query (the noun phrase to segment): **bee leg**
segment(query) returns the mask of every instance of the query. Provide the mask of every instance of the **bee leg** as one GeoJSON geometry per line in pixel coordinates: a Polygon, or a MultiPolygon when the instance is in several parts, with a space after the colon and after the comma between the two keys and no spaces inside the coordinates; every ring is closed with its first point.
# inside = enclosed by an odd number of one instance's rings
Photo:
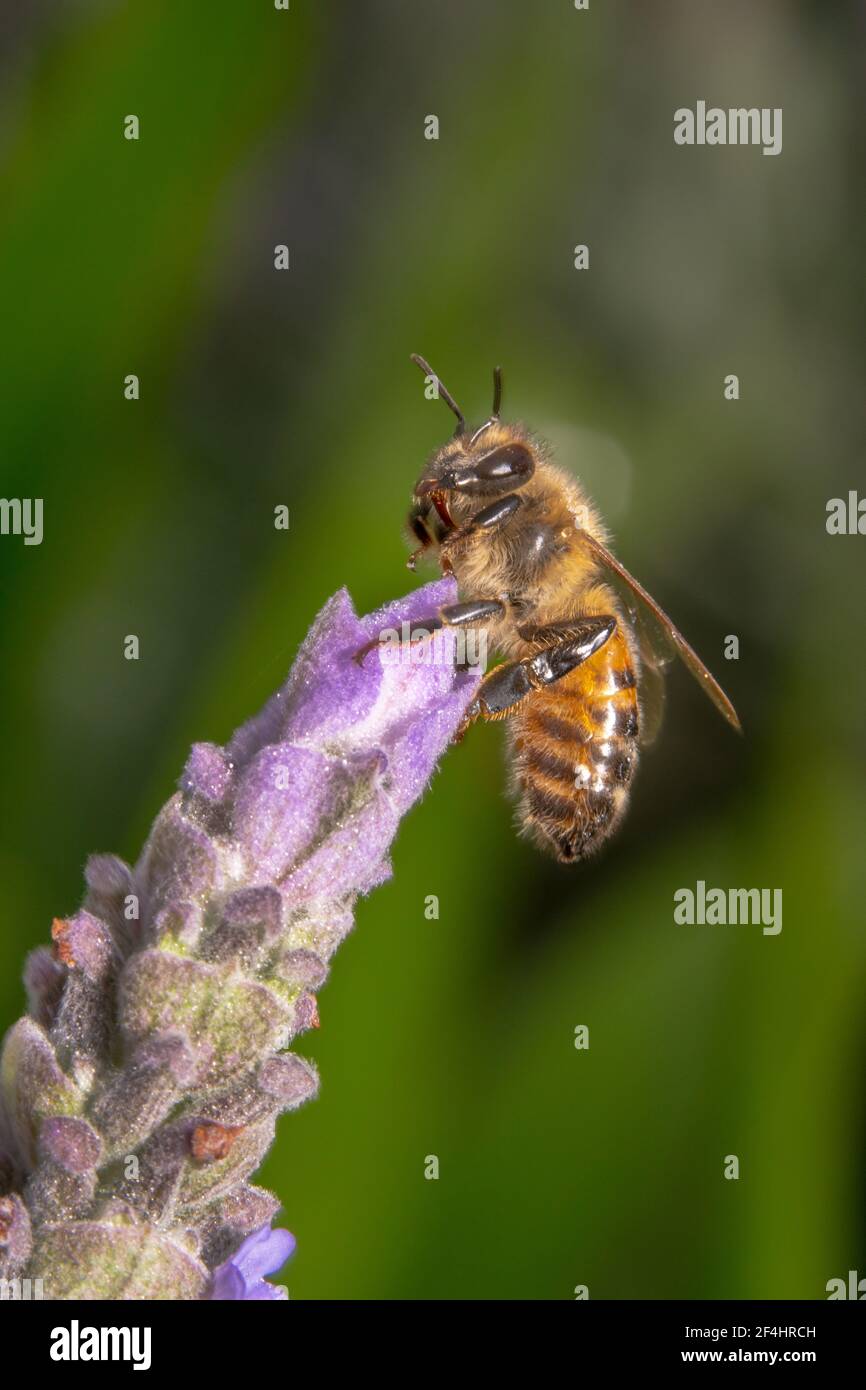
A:
{"type": "Polygon", "coordinates": [[[418,557],[434,543],[426,524],[426,511],[420,506],[415,506],[410,512],[408,518],[408,525],[416,540],[420,542],[416,549],[412,552],[406,562],[407,568],[414,572],[418,557]]]}
{"type": "Polygon", "coordinates": [[[533,656],[523,659],[531,678],[537,687],[548,685],[557,681],[588,659],[611,638],[617,627],[617,619],[612,615],[592,615],[563,624],[536,629],[535,640],[545,643],[545,635],[555,632],[559,639],[555,644],[541,646],[533,656]]]}
{"type": "Polygon", "coordinates": [[[476,697],[468,707],[453,740],[458,743],[463,737],[469,726],[479,718],[489,721],[505,718],[512,713],[524,697],[534,689],[524,662],[504,662],[483,678],[476,697]]]}
{"type": "Polygon", "coordinates": [[[539,626],[523,625],[518,628],[519,635],[523,641],[533,646],[536,650],[536,654],[543,649],[557,647],[567,643],[591,640],[600,632],[610,630],[599,642],[601,646],[616,629],[616,618],[612,615],[593,615],[582,617],[575,617],[552,623],[539,626]]]}
{"type": "Polygon", "coordinates": [[[522,505],[522,499],[517,494],[511,493],[495,501],[472,516],[467,524],[467,529],[475,530],[494,530],[507,523],[522,505]]]}
{"type": "MultiPolygon", "coordinates": [[[[501,617],[505,612],[505,605],[499,600],[476,599],[443,606],[437,615],[409,624],[405,640],[412,645],[431,638],[435,632],[447,627],[460,627],[478,622],[486,618],[501,617]]],[[[380,637],[376,636],[368,642],[354,654],[355,661],[361,666],[367,654],[380,644],[380,637]]]]}
{"type": "Polygon", "coordinates": [[[486,618],[501,617],[505,614],[505,604],[499,600],[474,599],[446,606],[440,609],[440,617],[442,621],[442,625],[458,627],[474,623],[486,618]]]}
{"type": "Polygon", "coordinates": [[[521,632],[526,640],[544,640],[551,637],[559,638],[556,642],[541,646],[533,655],[518,662],[507,662],[497,667],[483,679],[476,698],[469,707],[458,732],[461,737],[470,723],[479,717],[489,720],[501,719],[511,714],[525,697],[533,691],[557,681],[588,659],[608,641],[616,629],[616,617],[604,615],[588,617],[521,632]],[[531,630],[532,638],[526,635],[531,630]]]}
{"type": "MultiPolygon", "coordinates": [[[[405,640],[408,645],[415,645],[432,637],[435,631],[439,630],[445,625],[440,617],[432,616],[424,620],[412,623],[409,627],[405,640]]],[[[368,654],[382,643],[382,633],[372,638],[354,653],[354,661],[359,665],[363,665],[365,659],[368,654]]]]}
{"type": "Polygon", "coordinates": [[[522,499],[516,494],[510,494],[495,501],[472,516],[465,525],[447,534],[442,543],[443,550],[468,540],[482,531],[491,532],[497,530],[506,524],[522,505],[522,499]]]}

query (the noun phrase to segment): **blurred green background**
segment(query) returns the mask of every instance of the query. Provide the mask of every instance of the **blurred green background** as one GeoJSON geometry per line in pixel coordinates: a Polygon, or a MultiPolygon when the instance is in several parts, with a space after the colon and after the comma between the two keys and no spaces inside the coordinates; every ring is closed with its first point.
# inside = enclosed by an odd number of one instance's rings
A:
{"type": "Polygon", "coordinates": [[[409,351],[424,352],[472,418],[486,415],[493,362],[505,365],[505,413],[526,419],[583,476],[612,527],[620,556],[667,607],[733,695],[747,730],[739,742],[682,672],[671,678],[664,736],[641,768],[627,824],[603,857],[577,870],[558,869],[513,835],[501,729],[479,727],[454,751],[398,836],[392,881],[364,903],[321,999],[322,1031],[301,1041],[322,1069],[321,1099],[283,1122],[262,1179],[280,1194],[299,1249],[285,1276],[293,1298],[568,1298],[584,1283],[593,1298],[824,1297],[827,1279],[866,1269],[863,795],[863,537],[827,536],[826,501],[864,482],[861,146],[862,7],[813,3],[669,0],[654,4],[432,0],[426,5],[291,2],[87,3],[4,7],[0,117],[0,493],[45,498],[44,544],[1,538],[3,751],[0,922],[2,1024],[22,1011],[21,960],[79,900],[85,855],[106,848],[134,858],[194,739],[224,740],[276,687],[319,605],[344,583],[363,612],[412,586],[401,525],[422,458],[451,431],[445,408],[426,401],[409,351]],[[784,109],[784,152],[674,146],[673,110],[697,101],[784,109]],[[672,893],[701,879],[711,886],[782,888],[784,928],[676,926],[672,893]],[[290,271],[273,270],[275,244],[290,246],[290,271]],[[291,507],[290,531],[274,531],[276,504],[291,507]],[[574,271],[575,244],[590,246],[590,270],[574,271]],[[124,400],[126,374],[140,375],[141,400],[124,400]],[[138,143],[121,138],[128,113],[142,122],[138,143]],[[740,401],[724,400],[723,378],[738,373],[740,401]],[[726,1154],[739,1155],[740,1181],[723,1179],[726,1154]],[[139,662],[122,657],[127,633],[141,639],[139,662]],[[740,636],[740,661],[723,660],[728,633],[740,636]],[[576,1025],[589,1025],[590,1050],[574,1050],[576,1025]],[[439,1156],[440,1181],[424,1180],[427,1154],[439,1156]],[[440,140],[424,140],[426,115],[439,116],[440,140]],[[441,918],[425,920],[424,897],[436,893],[441,918]]]}

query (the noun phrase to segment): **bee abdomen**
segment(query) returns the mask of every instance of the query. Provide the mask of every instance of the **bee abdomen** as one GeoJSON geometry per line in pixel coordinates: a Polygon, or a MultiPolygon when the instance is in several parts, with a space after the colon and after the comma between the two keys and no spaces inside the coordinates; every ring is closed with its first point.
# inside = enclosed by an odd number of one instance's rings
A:
{"type": "Polygon", "coordinates": [[[513,722],[517,775],[524,826],[563,862],[573,862],[593,853],[612,832],[627,808],[628,790],[638,762],[638,704],[633,668],[622,638],[610,641],[599,656],[552,687],[532,693],[513,722]]]}

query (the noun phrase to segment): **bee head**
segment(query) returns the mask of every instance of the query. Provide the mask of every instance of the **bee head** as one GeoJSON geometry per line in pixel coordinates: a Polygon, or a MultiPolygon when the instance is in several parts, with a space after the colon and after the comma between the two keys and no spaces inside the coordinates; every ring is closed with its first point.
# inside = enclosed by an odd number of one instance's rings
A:
{"type": "Polygon", "coordinates": [[[414,489],[415,503],[436,505],[441,512],[440,502],[460,496],[494,499],[522,486],[534,474],[535,462],[531,448],[499,422],[502,385],[501,368],[494,368],[494,393],[492,414],[480,428],[470,434],[463,415],[456,402],[423,358],[413,354],[412,359],[436,385],[438,395],[454,413],[458,423],[452,440],[432,455],[414,489]]]}

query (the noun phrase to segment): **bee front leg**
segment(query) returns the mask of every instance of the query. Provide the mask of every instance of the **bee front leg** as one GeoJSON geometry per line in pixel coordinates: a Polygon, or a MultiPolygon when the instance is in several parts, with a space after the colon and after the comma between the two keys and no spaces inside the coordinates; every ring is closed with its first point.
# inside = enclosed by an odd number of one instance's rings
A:
{"type": "MultiPolygon", "coordinates": [[[[459,628],[479,622],[487,618],[502,617],[505,612],[505,604],[499,600],[476,599],[443,606],[435,616],[413,622],[409,625],[406,639],[410,645],[431,639],[435,632],[447,627],[459,628]]],[[[381,635],[372,639],[354,654],[355,661],[361,666],[367,654],[380,644],[381,635]]]]}
{"type": "Polygon", "coordinates": [[[508,494],[475,513],[463,526],[447,534],[441,543],[441,550],[446,551],[476,537],[481,532],[492,533],[508,523],[522,505],[522,499],[516,494],[508,494]]]}
{"type": "Polygon", "coordinates": [[[410,531],[419,544],[406,561],[407,568],[414,572],[418,558],[433,545],[433,539],[427,526],[427,516],[428,508],[417,503],[411,510],[408,516],[407,523],[410,531]]]}

